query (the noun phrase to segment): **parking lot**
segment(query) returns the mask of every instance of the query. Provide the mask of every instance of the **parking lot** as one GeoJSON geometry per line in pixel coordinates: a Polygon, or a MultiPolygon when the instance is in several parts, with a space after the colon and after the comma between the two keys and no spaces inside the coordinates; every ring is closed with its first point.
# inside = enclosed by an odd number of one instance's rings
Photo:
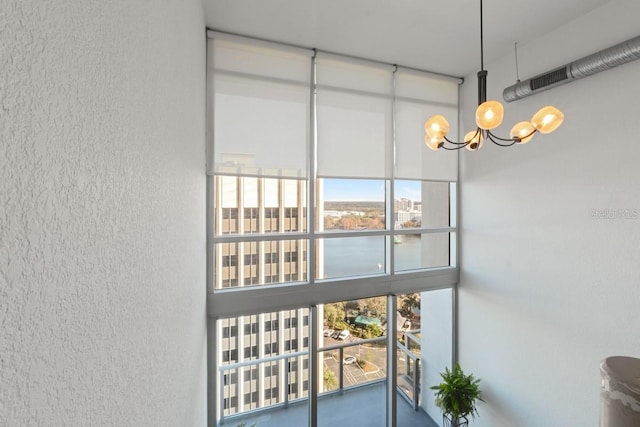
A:
{"type": "MultiPolygon", "coordinates": [[[[358,344],[344,348],[343,353],[343,357],[354,356],[358,359],[363,359],[369,362],[375,366],[374,370],[370,372],[365,372],[357,363],[347,364],[343,365],[344,369],[344,387],[354,385],[386,377],[386,347],[376,347],[369,344],[358,344]]],[[[339,377],[339,349],[324,352],[324,368],[333,371],[337,380],[339,377]]],[[[324,337],[324,342],[322,346],[332,346],[338,344],[361,342],[361,338],[350,337],[344,340],[337,340],[330,337],[324,337]]]]}

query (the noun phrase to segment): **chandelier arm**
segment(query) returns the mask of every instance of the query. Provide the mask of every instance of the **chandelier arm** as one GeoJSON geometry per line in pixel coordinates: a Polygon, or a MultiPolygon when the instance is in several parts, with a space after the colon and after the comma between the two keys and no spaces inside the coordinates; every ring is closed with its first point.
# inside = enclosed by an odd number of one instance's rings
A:
{"type": "Polygon", "coordinates": [[[489,131],[487,131],[487,138],[492,141],[495,145],[497,145],[501,147],[509,147],[513,145],[520,140],[515,138],[509,139],[501,138],[493,134],[489,131]],[[509,142],[511,143],[506,144],[502,144],[494,139],[495,138],[501,141],[509,142]]]}
{"type": "Polygon", "coordinates": [[[494,134],[490,131],[487,131],[487,134],[494,138],[495,138],[501,141],[508,142],[517,142],[523,139],[524,138],[515,137],[517,138],[502,138],[494,134]]]}
{"type": "Polygon", "coordinates": [[[465,143],[453,143],[456,144],[463,144],[452,147],[447,147],[444,145],[443,144],[440,148],[445,149],[443,150],[454,151],[459,150],[465,147],[466,147],[467,144],[465,143]]]}
{"type": "Polygon", "coordinates": [[[450,140],[445,136],[442,138],[447,142],[451,144],[457,145],[464,146],[468,145],[470,141],[457,142],[450,140]]]}

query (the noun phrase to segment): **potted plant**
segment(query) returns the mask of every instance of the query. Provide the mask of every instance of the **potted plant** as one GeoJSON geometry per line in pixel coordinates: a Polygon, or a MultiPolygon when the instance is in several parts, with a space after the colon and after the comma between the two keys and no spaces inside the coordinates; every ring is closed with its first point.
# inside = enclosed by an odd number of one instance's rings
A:
{"type": "Polygon", "coordinates": [[[483,401],[479,385],[480,379],[474,378],[473,374],[466,375],[457,363],[451,371],[447,368],[440,374],[443,382],[430,388],[436,391],[435,396],[435,403],[443,411],[443,424],[448,427],[459,427],[468,426],[468,415],[474,418],[478,413],[476,406],[477,401],[483,401]]]}

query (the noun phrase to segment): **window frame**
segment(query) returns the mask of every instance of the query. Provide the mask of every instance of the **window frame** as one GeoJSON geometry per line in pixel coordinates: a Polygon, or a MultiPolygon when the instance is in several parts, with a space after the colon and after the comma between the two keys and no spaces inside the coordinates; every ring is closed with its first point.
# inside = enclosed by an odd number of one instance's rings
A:
{"type": "MultiPolygon", "coordinates": [[[[219,419],[218,407],[220,396],[216,396],[218,388],[218,358],[216,338],[218,334],[216,323],[218,319],[303,308],[313,309],[324,303],[380,296],[390,296],[448,288],[454,289],[459,281],[457,215],[458,198],[457,181],[440,181],[450,183],[451,191],[449,195],[451,218],[449,227],[416,228],[410,230],[398,231],[392,221],[388,221],[384,230],[375,230],[327,232],[317,230],[316,223],[323,218],[317,218],[316,199],[317,178],[315,163],[316,159],[315,72],[315,59],[311,58],[312,75],[310,91],[310,131],[308,141],[308,164],[306,183],[306,206],[301,206],[304,232],[285,232],[286,207],[272,208],[269,216],[266,210],[257,214],[258,220],[275,222],[279,225],[276,230],[266,230],[262,233],[240,234],[224,233],[216,234],[218,219],[214,218],[216,194],[215,175],[207,174],[207,258],[208,372],[210,388],[209,407],[210,425],[215,425],[219,419]],[[303,282],[293,282],[215,289],[215,264],[212,254],[217,243],[274,242],[287,240],[306,241],[306,258],[297,256],[297,264],[306,263],[307,280],[303,282]],[[387,267],[384,274],[328,279],[317,279],[315,274],[316,242],[322,239],[364,236],[385,236],[387,252],[387,267]],[[410,233],[417,234],[440,233],[449,233],[450,266],[395,272],[393,236],[410,233]]],[[[385,178],[386,192],[385,205],[387,218],[393,218],[394,204],[394,183],[396,179],[393,173],[394,140],[388,147],[386,157],[392,176],[385,178]]],[[[318,333],[322,333],[318,320],[310,315],[308,356],[312,367],[318,354],[318,333]]],[[[213,111],[213,59],[211,43],[207,45],[207,112],[213,111]]],[[[208,114],[207,133],[207,159],[213,159],[212,129],[213,125],[212,114],[208,114]]],[[[303,383],[303,390],[309,388],[310,413],[317,402],[317,392],[313,391],[314,381],[311,377],[303,383]]],[[[229,214],[229,221],[235,220],[235,230],[245,217],[238,206],[234,219],[229,214]]],[[[390,388],[395,389],[395,368],[389,370],[390,388]]],[[[218,33],[209,32],[207,37],[212,38],[218,33]]],[[[388,338],[392,343],[394,338],[392,333],[388,338]]],[[[283,256],[278,261],[282,265],[283,256]]],[[[312,415],[309,422],[313,425],[312,415]]]]}

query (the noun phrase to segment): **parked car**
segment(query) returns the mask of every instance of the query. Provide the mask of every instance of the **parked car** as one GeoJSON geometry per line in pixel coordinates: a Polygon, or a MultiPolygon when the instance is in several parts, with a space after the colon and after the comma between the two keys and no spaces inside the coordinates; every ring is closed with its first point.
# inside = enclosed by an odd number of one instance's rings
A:
{"type": "Polygon", "coordinates": [[[335,332],[334,330],[329,328],[330,329],[325,329],[323,333],[324,337],[328,337],[332,336],[335,332]]]}
{"type": "Polygon", "coordinates": [[[338,338],[340,340],[345,340],[350,335],[350,331],[346,329],[344,330],[343,330],[339,333],[338,338]]]}
{"type": "Polygon", "coordinates": [[[346,356],[345,358],[344,356],[343,363],[346,365],[354,364],[356,361],[356,357],[354,356],[346,356]]]}

